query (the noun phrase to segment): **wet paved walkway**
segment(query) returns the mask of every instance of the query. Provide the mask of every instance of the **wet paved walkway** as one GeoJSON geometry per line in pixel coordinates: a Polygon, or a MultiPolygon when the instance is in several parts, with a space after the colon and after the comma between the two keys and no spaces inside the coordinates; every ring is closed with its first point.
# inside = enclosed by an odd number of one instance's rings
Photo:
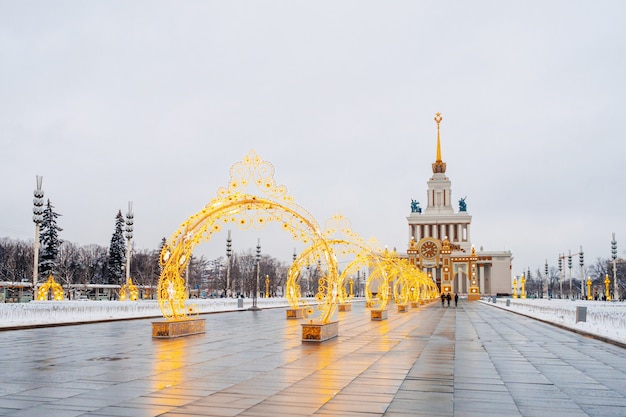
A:
{"type": "Polygon", "coordinates": [[[460,303],[458,308],[442,308],[438,303],[400,314],[391,309],[387,321],[371,321],[362,303],[356,303],[350,312],[340,312],[340,337],[320,344],[302,344],[300,322],[286,320],[284,309],[206,315],[207,334],[172,340],[152,340],[150,320],[139,320],[0,332],[0,416],[158,416],[179,417],[202,416],[325,416],[361,417],[444,416],[550,416],[626,416],[626,350],[480,303],[460,303]]]}

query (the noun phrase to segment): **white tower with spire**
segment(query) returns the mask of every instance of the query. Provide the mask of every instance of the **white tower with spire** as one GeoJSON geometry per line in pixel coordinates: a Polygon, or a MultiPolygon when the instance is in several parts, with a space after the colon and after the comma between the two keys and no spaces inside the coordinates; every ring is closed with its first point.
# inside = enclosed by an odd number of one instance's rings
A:
{"type": "Polygon", "coordinates": [[[511,291],[511,251],[485,251],[481,248],[477,251],[471,243],[470,226],[472,218],[467,212],[467,207],[464,197],[457,201],[453,200],[450,180],[446,175],[446,164],[442,158],[440,124],[443,119],[440,113],[436,113],[437,135],[436,158],[432,166],[432,175],[427,182],[428,188],[427,192],[426,207],[423,213],[416,200],[411,202],[411,212],[408,218],[409,246],[407,250],[407,257],[409,261],[429,274],[443,293],[456,293],[467,294],[469,301],[478,299],[484,294],[505,294],[511,291]],[[458,203],[458,211],[454,210],[458,203]]]}
{"type": "Polygon", "coordinates": [[[407,217],[409,228],[409,241],[417,242],[425,238],[435,238],[443,241],[446,237],[452,244],[459,245],[462,250],[469,253],[471,249],[470,230],[471,216],[467,213],[464,198],[459,201],[459,211],[455,213],[452,196],[451,182],[446,175],[446,163],[442,161],[440,126],[442,119],[441,113],[436,113],[435,120],[437,127],[437,137],[436,160],[432,165],[433,176],[428,180],[427,205],[423,213],[413,212],[407,217]]]}

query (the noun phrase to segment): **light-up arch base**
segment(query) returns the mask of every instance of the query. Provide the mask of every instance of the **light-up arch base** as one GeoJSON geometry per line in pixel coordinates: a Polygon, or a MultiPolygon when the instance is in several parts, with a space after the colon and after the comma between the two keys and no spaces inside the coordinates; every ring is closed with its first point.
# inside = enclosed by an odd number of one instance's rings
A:
{"type": "Polygon", "coordinates": [[[202,334],[206,332],[205,319],[203,318],[186,318],[184,319],[152,322],[152,338],[167,339],[174,338],[198,334],[202,334]]]}
{"type": "Polygon", "coordinates": [[[302,324],[302,342],[322,342],[333,338],[338,336],[338,321],[326,323],[317,323],[311,322],[302,324]]]}

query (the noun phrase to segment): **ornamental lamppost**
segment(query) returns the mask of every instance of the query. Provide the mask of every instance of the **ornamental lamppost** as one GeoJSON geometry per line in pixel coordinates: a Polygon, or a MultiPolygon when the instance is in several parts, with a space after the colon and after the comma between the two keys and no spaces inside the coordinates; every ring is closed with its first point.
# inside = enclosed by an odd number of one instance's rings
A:
{"type": "Polygon", "coordinates": [[[548,261],[546,258],[546,270],[545,268],[546,274],[546,299],[550,298],[550,278],[548,275],[548,261]]]}
{"type": "Polygon", "coordinates": [[[617,243],[615,239],[615,233],[612,234],[611,249],[611,253],[613,264],[613,281],[614,285],[613,298],[615,300],[619,300],[619,288],[617,280],[616,268],[617,250],[617,243]]]}
{"type": "Polygon", "coordinates": [[[226,266],[226,290],[225,297],[231,297],[230,278],[230,270],[232,251],[232,245],[231,232],[232,231],[228,230],[228,234],[226,246],[227,265],[226,266]]]}
{"type": "Polygon", "coordinates": [[[257,300],[259,297],[259,284],[260,264],[261,250],[260,241],[259,237],[258,242],[256,249],[255,263],[256,271],[256,285],[253,300],[253,305],[248,310],[257,310],[261,309],[257,306],[257,300]]]}
{"type": "Polygon", "coordinates": [[[606,301],[610,301],[611,299],[609,291],[609,287],[610,281],[608,275],[607,273],[604,281],[605,287],[605,297],[606,301]]]}
{"type": "Polygon", "coordinates": [[[516,299],[517,297],[517,280],[515,277],[513,280],[513,298],[516,299]]]}
{"type": "Polygon", "coordinates": [[[579,259],[580,272],[581,286],[581,300],[585,299],[584,282],[584,254],[582,246],[580,246],[579,259]]]}
{"type": "Polygon", "coordinates": [[[125,224],[125,236],[127,240],[126,255],[126,285],[129,286],[130,274],[130,269],[131,247],[131,242],[133,235],[134,215],[132,209],[132,202],[129,201],[128,206],[128,211],[126,215],[125,224]]]}
{"type": "Polygon", "coordinates": [[[569,299],[572,299],[573,295],[572,291],[572,260],[571,249],[569,252],[568,258],[569,278],[569,299]]]}
{"type": "Polygon", "coordinates": [[[43,176],[36,176],[36,189],[34,190],[33,209],[33,220],[35,224],[34,256],[33,275],[33,300],[35,297],[35,290],[38,280],[38,265],[40,224],[43,222],[44,191],[42,189],[42,184],[43,176]]]}
{"type": "Polygon", "coordinates": [[[558,262],[559,276],[559,298],[563,298],[562,279],[563,275],[561,274],[563,273],[562,264],[563,257],[559,254],[558,262]]]}
{"type": "Polygon", "coordinates": [[[520,298],[522,299],[526,299],[526,295],[525,286],[526,280],[524,274],[522,274],[521,281],[521,291],[520,298]]]}
{"type": "Polygon", "coordinates": [[[269,298],[269,283],[270,285],[269,275],[266,275],[265,284],[266,284],[265,297],[265,298],[269,298]]]}
{"type": "Polygon", "coordinates": [[[591,288],[592,282],[590,277],[589,276],[586,283],[587,285],[587,300],[592,300],[591,288]]]}

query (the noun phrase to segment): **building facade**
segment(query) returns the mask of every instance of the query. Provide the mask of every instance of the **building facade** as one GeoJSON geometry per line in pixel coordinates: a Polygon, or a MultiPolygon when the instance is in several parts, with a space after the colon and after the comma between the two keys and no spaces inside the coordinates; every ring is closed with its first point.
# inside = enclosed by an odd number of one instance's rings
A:
{"type": "Polygon", "coordinates": [[[436,159],[432,166],[433,174],[427,183],[427,204],[424,211],[414,199],[411,203],[411,212],[408,218],[409,245],[407,252],[408,260],[428,273],[434,279],[442,293],[467,294],[469,300],[477,300],[483,295],[509,294],[511,290],[511,274],[512,256],[510,251],[486,251],[481,248],[478,252],[471,243],[470,227],[472,218],[467,211],[467,207],[464,197],[458,201],[458,211],[454,210],[450,179],[446,175],[446,163],[442,161],[440,126],[442,118],[438,112],[434,120],[437,125],[437,136],[436,159]]]}

